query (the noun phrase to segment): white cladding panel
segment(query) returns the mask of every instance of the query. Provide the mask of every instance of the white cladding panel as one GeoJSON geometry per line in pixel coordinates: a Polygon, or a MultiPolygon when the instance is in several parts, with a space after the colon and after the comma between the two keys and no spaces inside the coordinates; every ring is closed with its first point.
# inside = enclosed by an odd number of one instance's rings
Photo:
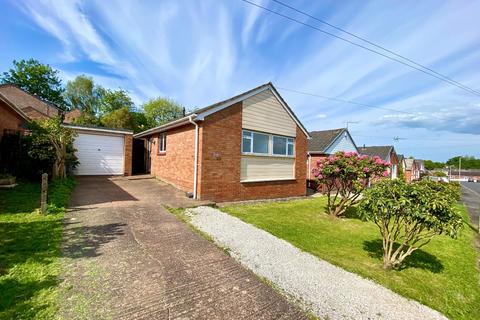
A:
{"type": "Polygon", "coordinates": [[[278,180],[293,179],[295,178],[294,169],[294,163],[296,161],[292,158],[283,157],[259,156],[242,156],[241,161],[241,181],[263,181],[278,180]]]}
{"type": "Polygon", "coordinates": [[[296,137],[296,123],[277,99],[270,90],[266,90],[243,101],[242,124],[242,128],[258,131],[292,137],[296,137]]]}
{"type": "Polygon", "coordinates": [[[117,136],[93,134],[79,133],[78,134],[74,141],[74,146],[76,150],[76,155],[80,163],[74,172],[78,175],[119,175],[124,174],[124,136],[117,136]]]}
{"type": "Polygon", "coordinates": [[[342,133],[341,137],[338,137],[330,147],[326,151],[327,154],[333,154],[340,151],[349,152],[358,152],[353,142],[350,138],[348,134],[344,133],[342,133]]]}

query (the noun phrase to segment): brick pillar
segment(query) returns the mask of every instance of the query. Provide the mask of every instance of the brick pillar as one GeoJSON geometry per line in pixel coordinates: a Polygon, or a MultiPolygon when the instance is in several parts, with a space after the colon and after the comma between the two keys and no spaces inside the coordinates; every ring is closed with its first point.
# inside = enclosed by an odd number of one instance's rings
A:
{"type": "Polygon", "coordinates": [[[124,175],[127,176],[131,176],[132,174],[132,159],[133,139],[133,135],[131,134],[126,134],[124,139],[124,152],[125,156],[124,163],[124,175]]]}

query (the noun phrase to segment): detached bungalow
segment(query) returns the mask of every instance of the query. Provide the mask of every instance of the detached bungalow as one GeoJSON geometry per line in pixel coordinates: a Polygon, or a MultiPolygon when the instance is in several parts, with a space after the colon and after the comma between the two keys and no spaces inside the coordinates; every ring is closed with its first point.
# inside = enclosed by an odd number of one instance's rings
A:
{"type": "Polygon", "coordinates": [[[359,148],[359,153],[365,155],[372,157],[377,156],[383,160],[392,164],[389,170],[391,180],[392,179],[396,179],[398,174],[398,157],[393,146],[373,146],[363,147],[359,148]]]}
{"type": "Polygon", "coordinates": [[[148,166],[152,175],[181,189],[192,194],[194,198],[212,200],[217,202],[298,196],[306,195],[306,180],[307,140],[310,135],[270,82],[231,98],[198,110],[193,113],[155,128],[145,131],[133,137],[147,140],[148,166]]]}
{"type": "Polygon", "coordinates": [[[308,166],[307,178],[309,181],[312,177],[311,171],[316,167],[317,160],[326,157],[339,151],[352,152],[359,152],[347,128],[336,129],[319,131],[314,131],[310,132],[311,139],[308,142],[308,166]]]}

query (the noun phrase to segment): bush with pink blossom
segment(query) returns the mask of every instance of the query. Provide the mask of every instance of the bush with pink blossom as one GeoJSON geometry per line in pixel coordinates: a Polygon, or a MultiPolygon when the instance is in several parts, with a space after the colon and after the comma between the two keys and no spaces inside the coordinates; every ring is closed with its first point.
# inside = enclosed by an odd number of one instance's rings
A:
{"type": "Polygon", "coordinates": [[[355,152],[340,152],[317,161],[316,168],[311,170],[319,185],[323,186],[328,198],[327,205],[327,211],[329,214],[337,217],[342,216],[349,207],[357,203],[362,192],[365,188],[375,181],[389,176],[389,171],[390,163],[384,161],[377,156],[371,157],[364,155],[359,155],[355,152]]]}

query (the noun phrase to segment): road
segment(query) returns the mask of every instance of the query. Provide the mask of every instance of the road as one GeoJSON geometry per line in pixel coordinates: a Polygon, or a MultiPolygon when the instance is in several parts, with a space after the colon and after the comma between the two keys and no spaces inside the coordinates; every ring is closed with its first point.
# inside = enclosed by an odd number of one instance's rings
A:
{"type": "Polygon", "coordinates": [[[466,182],[462,182],[462,200],[465,204],[468,210],[473,226],[479,226],[480,204],[480,183],[466,182]]]}

